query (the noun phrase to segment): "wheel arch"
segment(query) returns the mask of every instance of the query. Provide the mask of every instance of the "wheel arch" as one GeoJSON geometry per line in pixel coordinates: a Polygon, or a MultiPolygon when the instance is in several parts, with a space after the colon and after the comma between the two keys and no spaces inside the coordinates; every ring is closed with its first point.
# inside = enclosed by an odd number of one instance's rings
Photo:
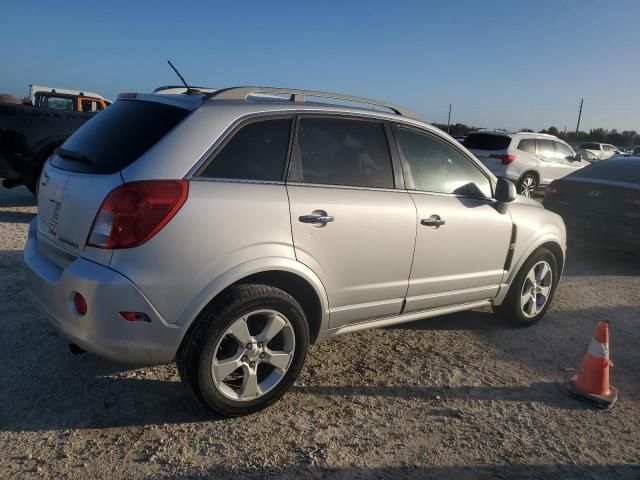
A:
{"type": "Polygon", "coordinates": [[[565,252],[562,247],[563,243],[561,237],[554,232],[548,232],[531,240],[525,249],[518,255],[506,277],[498,294],[494,300],[494,305],[501,305],[507,295],[510,288],[518,273],[526,261],[534,252],[540,248],[546,248],[553,254],[559,267],[559,273],[558,278],[560,278],[564,269],[565,259],[565,252]]]}
{"type": "Polygon", "coordinates": [[[277,257],[279,258],[265,258],[246,262],[227,271],[208,284],[187,307],[176,323],[181,329],[183,333],[179,343],[181,345],[188,332],[196,319],[203,309],[232,286],[245,283],[261,283],[280,288],[288,293],[300,303],[308,319],[310,332],[310,342],[314,343],[317,339],[320,331],[328,328],[329,322],[329,311],[328,300],[324,286],[312,270],[295,260],[277,257]]]}

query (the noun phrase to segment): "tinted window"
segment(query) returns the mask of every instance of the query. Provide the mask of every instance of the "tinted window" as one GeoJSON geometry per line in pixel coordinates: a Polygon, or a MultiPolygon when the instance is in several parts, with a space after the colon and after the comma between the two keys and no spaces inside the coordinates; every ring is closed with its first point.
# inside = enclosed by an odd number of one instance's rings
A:
{"type": "Polygon", "coordinates": [[[525,151],[534,154],[536,153],[536,140],[534,139],[524,139],[519,142],[517,149],[525,151]]]}
{"type": "Polygon", "coordinates": [[[199,175],[205,177],[260,180],[272,181],[281,180],[287,154],[290,134],[291,118],[265,120],[251,123],[243,127],[226,143],[222,149],[199,175]]]}
{"type": "Polygon", "coordinates": [[[561,142],[554,142],[554,144],[557,155],[558,158],[565,159],[568,157],[573,157],[574,155],[573,151],[565,144],[561,142]]]}
{"type": "Polygon", "coordinates": [[[595,150],[599,151],[600,149],[600,145],[596,143],[582,143],[579,148],[584,149],[595,150]]]}
{"type": "Polygon", "coordinates": [[[329,118],[300,118],[290,176],[290,180],[312,183],[370,187],[390,188],[394,186],[390,154],[383,124],[376,122],[329,118]]]}
{"type": "Polygon", "coordinates": [[[573,177],[590,178],[607,180],[630,183],[640,184],[640,160],[636,159],[611,159],[597,162],[576,171],[569,176],[573,177]]]}
{"type": "Polygon", "coordinates": [[[555,158],[555,152],[552,140],[538,139],[538,154],[547,158],[555,158]]]}
{"type": "Polygon", "coordinates": [[[485,198],[490,198],[492,194],[490,182],[486,176],[465,156],[447,143],[427,134],[404,128],[400,128],[398,141],[402,153],[403,169],[406,179],[407,188],[430,192],[454,194],[485,198]]]}
{"type": "Polygon", "coordinates": [[[468,149],[485,150],[502,150],[507,149],[511,141],[511,137],[504,135],[499,135],[484,133],[472,133],[467,136],[463,143],[468,149]]]}
{"type": "Polygon", "coordinates": [[[78,172],[104,174],[117,172],[132,163],[149,149],[189,114],[188,110],[160,103],[134,100],[119,100],[107,109],[97,114],[73,134],[63,145],[63,149],[71,152],[76,156],[85,157],[86,161],[76,161],[57,156],[53,157],[52,163],[59,168],[78,172]]]}

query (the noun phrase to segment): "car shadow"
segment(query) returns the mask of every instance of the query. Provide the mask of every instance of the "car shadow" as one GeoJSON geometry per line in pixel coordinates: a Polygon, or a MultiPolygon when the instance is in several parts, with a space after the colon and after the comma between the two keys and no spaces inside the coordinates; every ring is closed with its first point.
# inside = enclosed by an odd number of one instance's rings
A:
{"type": "MultiPolygon", "coordinates": [[[[302,387],[295,387],[290,391],[294,393],[327,396],[369,396],[393,398],[407,398],[430,401],[441,396],[449,400],[478,401],[510,401],[543,403],[558,409],[569,410],[585,410],[590,408],[587,404],[576,402],[567,395],[567,383],[536,382],[527,385],[517,386],[417,386],[413,385],[373,386],[364,385],[356,386],[309,385],[302,387]]],[[[430,411],[428,415],[453,418],[462,418],[456,410],[437,408],[430,411]]]]}
{"type": "Polygon", "coordinates": [[[563,276],[602,276],[606,275],[619,276],[640,276],[640,255],[618,250],[611,249],[580,243],[569,245],[567,259],[563,276]]]}
{"type": "Polygon", "coordinates": [[[24,187],[18,187],[11,189],[7,189],[1,186],[0,187],[0,208],[7,207],[29,207],[37,205],[36,197],[24,187]]]}
{"type": "Polygon", "coordinates": [[[35,213],[10,211],[2,210],[0,206],[0,223],[30,223],[33,218],[37,215],[35,213]]]}

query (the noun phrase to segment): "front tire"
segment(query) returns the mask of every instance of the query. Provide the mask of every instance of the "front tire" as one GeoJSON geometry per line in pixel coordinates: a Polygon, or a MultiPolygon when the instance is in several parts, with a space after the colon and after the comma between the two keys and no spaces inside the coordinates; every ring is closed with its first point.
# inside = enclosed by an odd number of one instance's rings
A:
{"type": "Polygon", "coordinates": [[[245,415],[264,409],[282,397],[295,381],[304,363],[309,342],[308,324],[303,310],[296,300],[284,291],[268,285],[247,284],[234,286],[205,308],[189,331],[177,356],[178,370],[183,381],[205,407],[222,415],[231,417],[245,415]]]}
{"type": "Polygon", "coordinates": [[[533,196],[538,186],[538,181],[535,175],[531,173],[527,173],[519,180],[517,190],[519,194],[529,198],[533,196]]]}
{"type": "Polygon", "coordinates": [[[522,327],[533,325],[542,319],[550,305],[559,279],[559,272],[557,262],[553,254],[545,248],[539,248],[526,260],[511,285],[508,293],[502,304],[494,307],[494,311],[503,319],[515,326],[522,327]]]}

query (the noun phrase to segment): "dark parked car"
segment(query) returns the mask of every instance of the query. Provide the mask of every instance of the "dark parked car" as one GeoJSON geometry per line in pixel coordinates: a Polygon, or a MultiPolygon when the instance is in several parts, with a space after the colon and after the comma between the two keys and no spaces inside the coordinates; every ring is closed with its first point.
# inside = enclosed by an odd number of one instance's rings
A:
{"type": "Polygon", "coordinates": [[[0,103],[0,178],[4,179],[2,184],[8,188],[18,185],[24,184],[34,193],[39,176],[45,161],[72,133],[93,116],[93,112],[82,112],[26,105],[0,103]]]}
{"type": "Polygon", "coordinates": [[[600,245],[640,253],[640,157],[618,157],[590,165],[550,184],[543,202],[546,208],[557,213],[563,217],[567,230],[568,240],[581,240],[600,245]]]}

